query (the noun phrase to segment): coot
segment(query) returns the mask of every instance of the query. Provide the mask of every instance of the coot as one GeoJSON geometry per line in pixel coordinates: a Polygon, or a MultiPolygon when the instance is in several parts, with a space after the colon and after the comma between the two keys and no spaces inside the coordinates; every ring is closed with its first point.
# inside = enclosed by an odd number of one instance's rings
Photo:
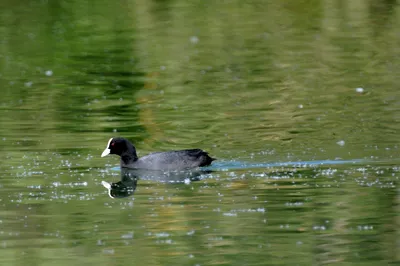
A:
{"type": "Polygon", "coordinates": [[[112,138],[109,140],[106,148],[101,155],[101,157],[107,156],[109,154],[115,154],[120,156],[121,158],[120,162],[122,167],[136,169],[161,170],[181,170],[188,169],[210,165],[214,158],[210,157],[207,152],[200,149],[192,149],[172,151],[152,153],[143,157],[138,158],[135,147],[127,139],[118,137],[119,138],[112,138]]]}

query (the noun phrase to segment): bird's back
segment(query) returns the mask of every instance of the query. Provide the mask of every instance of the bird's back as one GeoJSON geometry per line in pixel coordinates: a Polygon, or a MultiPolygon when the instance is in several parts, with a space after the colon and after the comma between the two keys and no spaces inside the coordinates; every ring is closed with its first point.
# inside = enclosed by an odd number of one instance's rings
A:
{"type": "Polygon", "coordinates": [[[150,154],[140,158],[136,161],[124,167],[135,168],[140,168],[154,170],[181,170],[191,168],[206,166],[210,165],[214,159],[209,156],[208,153],[200,149],[186,149],[188,150],[183,150],[163,152],[158,152],[150,154]]]}

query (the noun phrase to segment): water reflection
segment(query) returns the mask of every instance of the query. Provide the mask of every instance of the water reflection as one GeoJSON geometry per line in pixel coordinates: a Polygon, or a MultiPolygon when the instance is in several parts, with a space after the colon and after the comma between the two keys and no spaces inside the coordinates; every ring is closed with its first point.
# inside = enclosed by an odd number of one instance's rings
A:
{"type": "MultiPolygon", "coordinates": [[[[319,160],[317,161],[305,161],[293,162],[271,163],[248,163],[236,161],[221,161],[214,164],[212,166],[194,169],[177,171],[165,171],[141,169],[137,169],[121,168],[120,174],[121,180],[117,182],[108,182],[103,180],[101,183],[108,191],[109,196],[112,198],[124,198],[133,195],[136,189],[138,180],[144,180],[165,183],[183,183],[188,184],[193,181],[200,181],[204,175],[210,174],[216,171],[233,171],[237,170],[241,171],[251,169],[256,171],[261,168],[269,169],[279,176],[282,174],[286,175],[291,172],[287,167],[295,169],[298,168],[311,169],[325,165],[338,165],[367,163],[363,160],[319,160]],[[271,170],[277,168],[286,169],[281,171],[271,170]]],[[[231,172],[235,176],[235,172],[231,172]]],[[[299,170],[293,170],[297,172],[299,170]]]]}
{"type": "Polygon", "coordinates": [[[193,181],[197,181],[201,180],[201,176],[203,176],[212,172],[211,170],[195,169],[197,170],[171,171],[161,171],[141,169],[135,169],[121,168],[121,180],[117,182],[110,183],[106,181],[101,182],[104,187],[108,190],[108,193],[111,198],[124,198],[133,195],[136,189],[138,180],[147,180],[166,183],[183,183],[188,184],[193,181]]]}
{"type": "Polygon", "coordinates": [[[122,175],[121,177],[121,181],[120,181],[113,183],[109,183],[105,181],[101,182],[103,186],[107,189],[108,189],[108,195],[112,198],[124,198],[129,196],[133,194],[136,189],[137,183],[137,179],[136,177],[126,176],[122,175]]]}

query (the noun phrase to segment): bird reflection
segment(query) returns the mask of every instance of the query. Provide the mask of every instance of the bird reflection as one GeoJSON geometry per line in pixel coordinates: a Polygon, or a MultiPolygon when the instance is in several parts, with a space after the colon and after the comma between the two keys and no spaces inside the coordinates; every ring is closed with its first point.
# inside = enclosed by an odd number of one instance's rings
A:
{"type": "Polygon", "coordinates": [[[193,181],[199,181],[201,178],[201,176],[212,172],[209,170],[201,170],[171,171],[164,172],[162,171],[139,169],[135,169],[121,168],[121,180],[115,183],[109,183],[105,181],[101,182],[104,187],[108,190],[108,193],[111,198],[124,198],[133,195],[136,189],[138,180],[149,180],[158,182],[171,183],[189,183],[193,181]]]}

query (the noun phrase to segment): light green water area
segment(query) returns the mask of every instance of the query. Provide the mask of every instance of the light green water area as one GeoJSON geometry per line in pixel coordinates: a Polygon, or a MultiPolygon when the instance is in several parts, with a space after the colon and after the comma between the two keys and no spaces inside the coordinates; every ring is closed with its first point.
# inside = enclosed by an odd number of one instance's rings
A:
{"type": "Polygon", "coordinates": [[[399,139],[400,121],[400,5],[396,0],[344,1],[236,1],[154,1],[17,1],[3,0],[0,7],[0,265],[151,265],[400,265],[400,143],[399,139]],[[99,157],[109,139],[116,136],[126,137],[134,143],[140,156],[153,152],[192,148],[202,148],[218,160],[205,169],[184,173],[121,173],[118,156],[99,157]]]}

